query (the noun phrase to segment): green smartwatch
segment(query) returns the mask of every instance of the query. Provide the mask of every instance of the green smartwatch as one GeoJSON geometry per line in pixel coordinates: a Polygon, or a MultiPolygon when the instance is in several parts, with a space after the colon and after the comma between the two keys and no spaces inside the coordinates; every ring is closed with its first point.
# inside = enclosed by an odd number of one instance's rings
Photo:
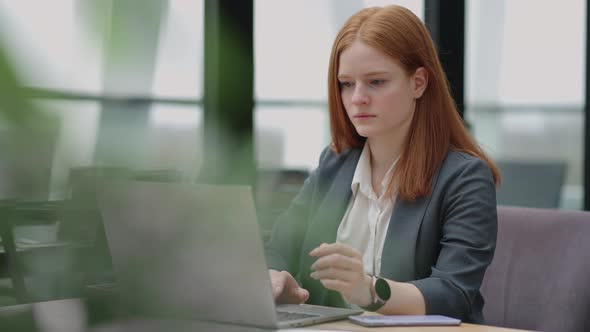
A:
{"type": "Polygon", "coordinates": [[[371,276],[373,280],[373,284],[375,292],[372,292],[372,296],[373,298],[372,303],[366,306],[361,306],[362,310],[374,312],[378,310],[385,305],[386,302],[390,299],[391,295],[391,291],[390,287],[388,283],[385,279],[376,277],[375,276],[371,276]]]}

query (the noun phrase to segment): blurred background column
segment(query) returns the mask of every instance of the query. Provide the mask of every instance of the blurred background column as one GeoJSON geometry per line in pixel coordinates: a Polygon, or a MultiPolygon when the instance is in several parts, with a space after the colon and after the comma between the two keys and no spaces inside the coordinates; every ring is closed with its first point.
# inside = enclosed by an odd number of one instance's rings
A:
{"type": "Polygon", "coordinates": [[[253,77],[254,73],[253,42],[253,0],[205,0],[204,20],[205,24],[204,61],[204,128],[203,145],[205,153],[201,181],[210,183],[253,184],[255,172],[253,141],[253,77]]]}
{"type": "Polygon", "coordinates": [[[110,22],[104,54],[103,75],[103,93],[107,97],[103,99],[99,131],[95,153],[95,161],[100,165],[111,165],[135,167],[145,167],[151,146],[145,143],[148,141],[149,117],[151,102],[151,95],[158,49],[160,29],[168,7],[168,0],[148,0],[140,1],[119,0],[111,2],[110,22]]]}

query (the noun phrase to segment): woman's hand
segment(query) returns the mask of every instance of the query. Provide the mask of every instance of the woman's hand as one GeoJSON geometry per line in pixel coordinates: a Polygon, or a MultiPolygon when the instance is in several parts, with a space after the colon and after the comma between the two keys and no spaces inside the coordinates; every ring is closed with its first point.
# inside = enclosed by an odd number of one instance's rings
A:
{"type": "Polygon", "coordinates": [[[345,300],[351,303],[361,306],[368,306],[372,301],[372,278],[364,272],[362,256],[357,250],[347,245],[340,243],[324,244],[310,251],[309,255],[313,257],[319,257],[311,267],[312,272],[311,277],[320,281],[325,288],[340,292],[345,300]]]}
{"type": "Polygon", "coordinates": [[[309,297],[309,292],[305,289],[300,287],[292,275],[286,271],[280,271],[269,269],[269,273],[271,280],[273,296],[276,303],[285,304],[300,304],[305,302],[309,297]]]}

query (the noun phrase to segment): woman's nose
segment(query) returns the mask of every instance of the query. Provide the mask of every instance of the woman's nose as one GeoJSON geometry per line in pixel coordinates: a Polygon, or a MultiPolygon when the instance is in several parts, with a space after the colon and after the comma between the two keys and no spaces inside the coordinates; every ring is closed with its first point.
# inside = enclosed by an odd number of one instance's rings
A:
{"type": "Polygon", "coordinates": [[[357,84],[354,89],[354,91],[352,97],[352,103],[355,105],[363,105],[368,104],[370,100],[368,95],[363,87],[359,84],[357,84]]]}

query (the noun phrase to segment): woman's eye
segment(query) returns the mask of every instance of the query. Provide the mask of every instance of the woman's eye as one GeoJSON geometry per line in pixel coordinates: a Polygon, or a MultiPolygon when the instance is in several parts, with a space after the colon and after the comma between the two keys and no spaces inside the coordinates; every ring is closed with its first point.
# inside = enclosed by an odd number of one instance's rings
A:
{"type": "Polygon", "coordinates": [[[350,82],[339,82],[340,87],[343,88],[351,87],[353,84],[350,82]]]}
{"type": "Polygon", "coordinates": [[[376,80],[371,80],[370,83],[371,85],[375,85],[378,86],[383,84],[384,82],[385,84],[385,80],[380,80],[374,79],[376,80]]]}

